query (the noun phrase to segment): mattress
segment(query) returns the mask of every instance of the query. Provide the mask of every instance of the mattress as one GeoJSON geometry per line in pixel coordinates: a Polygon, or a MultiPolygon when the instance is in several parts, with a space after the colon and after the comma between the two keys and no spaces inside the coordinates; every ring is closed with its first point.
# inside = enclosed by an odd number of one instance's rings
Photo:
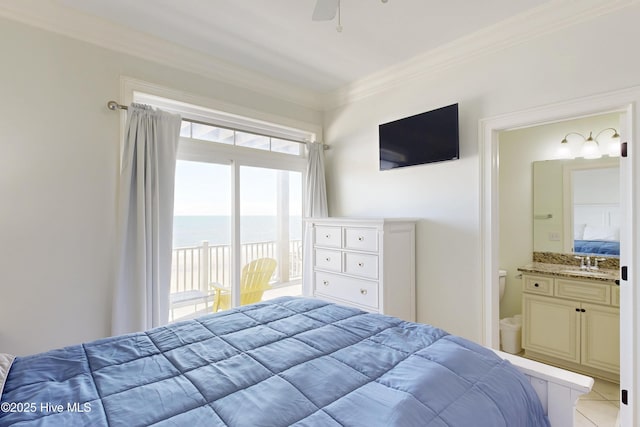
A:
{"type": "Polygon", "coordinates": [[[118,336],[15,359],[9,371],[0,404],[0,426],[61,426],[65,425],[118,426],[368,426],[549,426],[540,401],[526,378],[518,370],[486,348],[437,328],[312,299],[284,297],[138,333],[118,336]]]}

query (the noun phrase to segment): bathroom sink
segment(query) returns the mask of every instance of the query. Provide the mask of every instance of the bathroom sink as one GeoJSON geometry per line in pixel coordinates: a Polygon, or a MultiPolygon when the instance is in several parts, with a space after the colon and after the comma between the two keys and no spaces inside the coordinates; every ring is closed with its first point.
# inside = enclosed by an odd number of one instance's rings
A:
{"type": "Polygon", "coordinates": [[[612,275],[611,274],[604,272],[603,272],[596,270],[583,270],[567,269],[565,270],[561,270],[560,272],[562,273],[581,276],[590,277],[604,278],[608,278],[612,275]]]}

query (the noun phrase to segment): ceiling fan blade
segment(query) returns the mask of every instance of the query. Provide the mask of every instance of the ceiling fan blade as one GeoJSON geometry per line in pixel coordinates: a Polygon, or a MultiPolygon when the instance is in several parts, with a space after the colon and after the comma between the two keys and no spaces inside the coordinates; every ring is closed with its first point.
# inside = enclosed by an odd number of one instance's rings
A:
{"type": "Polygon", "coordinates": [[[312,18],[313,21],[325,21],[334,19],[339,5],[339,0],[317,0],[313,13],[312,18]]]}

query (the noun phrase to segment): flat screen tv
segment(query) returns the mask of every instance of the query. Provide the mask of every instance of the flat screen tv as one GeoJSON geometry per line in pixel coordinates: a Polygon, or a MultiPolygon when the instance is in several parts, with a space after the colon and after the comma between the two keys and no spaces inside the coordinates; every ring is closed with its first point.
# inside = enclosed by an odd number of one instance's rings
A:
{"type": "Polygon", "coordinates": [[[450,160],[459,158],[459,148],[458,103],[391,122],[379,125],[379,138],[380,170],[385,170],[416,165],[450,160]]]}

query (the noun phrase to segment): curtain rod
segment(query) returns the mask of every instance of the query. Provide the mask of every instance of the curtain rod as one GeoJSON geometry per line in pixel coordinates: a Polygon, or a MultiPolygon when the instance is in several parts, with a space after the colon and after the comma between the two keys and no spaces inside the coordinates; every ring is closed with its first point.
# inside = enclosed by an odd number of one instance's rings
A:
{"type": "MultiPolygon", "coordinates": [[[[195,119],[182,118],[182,120],[190,123],[216,127],[220,128],[225,129],[236,131],[237,129],[221,126],[216,125],[202,121],[194,120],[195,119]]],[[[120,104],[117,102],[112,100],[107,102],[107,109],[114,111],[119,109],[122,110],[128,110],[128,106],[120,104]]],[[[306,145],[306,141],[302,141],[285,138],[276,138],[292,142],[306,145]]],[[[252,133],[261,136],[272,138],[274,136],[251,132],[252,133]]],[[[324,150],[327,150],[331,147],[322,143],[324,150]]]]}

